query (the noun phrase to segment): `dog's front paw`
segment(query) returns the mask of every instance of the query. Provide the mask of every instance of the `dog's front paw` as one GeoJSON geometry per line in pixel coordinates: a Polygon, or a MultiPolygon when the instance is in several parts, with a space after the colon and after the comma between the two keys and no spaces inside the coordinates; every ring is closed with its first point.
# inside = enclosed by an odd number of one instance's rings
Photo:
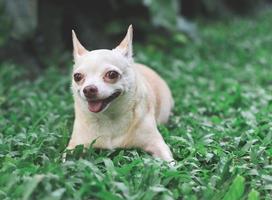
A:
{"type": "Polygon", "coordinates": [[[171,167],[175,167],[177,163],[175,160],[171,160],[173,161],[168,162],[168,166],[171,167]]]}

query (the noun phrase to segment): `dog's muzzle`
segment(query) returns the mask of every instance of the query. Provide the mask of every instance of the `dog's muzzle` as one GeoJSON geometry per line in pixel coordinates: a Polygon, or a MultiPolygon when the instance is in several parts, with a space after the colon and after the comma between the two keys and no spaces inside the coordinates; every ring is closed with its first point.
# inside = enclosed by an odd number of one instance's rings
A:
{"type": "Polygon", "coordinates": [[[98,113],[102,111],[105,107],[115,99],[120,96],[121,92],[121,91],[118,90],[108,97],[104,99],[100,99],[96,100],[89,99],[87,98],[88,103],[88,107],[89,111],[96,113],[98,113]]]}

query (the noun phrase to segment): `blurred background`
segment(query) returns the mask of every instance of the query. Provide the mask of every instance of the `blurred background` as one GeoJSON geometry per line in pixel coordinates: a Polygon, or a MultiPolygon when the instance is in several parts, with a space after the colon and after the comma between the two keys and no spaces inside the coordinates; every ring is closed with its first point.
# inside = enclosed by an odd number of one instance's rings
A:
{"type": "Polygon", "coordinates": [[[75,30],[81,42],[90,50],[98,48],[113,48],[123,37],[129,24],[133,24],[135,33],[134,41],[143,45],[147,42],[155,44],[157,48],[164,49],[171,44],[178,47],[188,43],[201,43],[201,36],[199,32],[198,22],[204,20],[210,23],[220,20],[237,16],[244,16],[253,15],[256,11],[260,12],[272,2],[271,0],[103,0],[105,1],[70,0],[0,0],[0,60],[17,63],[24,65],[36,71],[45,68],[53,63],[61,67],[67,60],[71,59],[72,44],[71,43],[71,29],[75,30]]]}

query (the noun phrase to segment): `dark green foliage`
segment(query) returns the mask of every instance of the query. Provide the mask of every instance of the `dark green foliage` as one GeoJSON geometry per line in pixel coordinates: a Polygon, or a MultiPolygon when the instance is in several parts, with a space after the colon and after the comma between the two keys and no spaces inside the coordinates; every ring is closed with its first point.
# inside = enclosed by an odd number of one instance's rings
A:
{"type": "Polygon", "coordinates": [[[161,0],[142,0],[143,4],[148,7],[152,21],[152,23],[156,26],[161,26],[168,29],[169,30],[175,30],[177,26],[177,22],[179,11],[179,4],[178,0],[171,0],[167,1],[161,0]]]}
{"type": "Polygon", "coordinates": [[[6,42],[10,32],[10,28],[11,29],[9,17],[5,15],[5,9],[3,1],[0,0],[0,26],[1,24],[0,29],[0,47],[2,47],[5,43],[6,42]]]}
{"type": "Polygon", "coordinates": [[[139,150],[125,150],[119,149],[114,151],[89,149],[84,152],[82,146],[77,147],[73,153],[69,153],[67,162],[61,163],[61,157],[71,133],[73,120],[73,106],[70,88],[70,68],[60,70],[55,66],[51,66],[32,81],[25,78],[31,73],[22,67],[1,63],[0,71],[0,199],[183,199],[187,200],[200,199],[272,199],[272,142],[272,89],[271,85],[272,69],[272,36],[272,12],[265,12],[255,19],[237,19],[227,22],[201,26],[202,43],[180,45],[170,38],[163,50],[151,43],[146,46],[136,46],[135,55],[137,61],[150,65],[166,79],[172,90],[175,100],[174,113],[168,125],[159,127],[166,141],[170,145],[178,164],[172,168],[162,162],[139,150]]]}

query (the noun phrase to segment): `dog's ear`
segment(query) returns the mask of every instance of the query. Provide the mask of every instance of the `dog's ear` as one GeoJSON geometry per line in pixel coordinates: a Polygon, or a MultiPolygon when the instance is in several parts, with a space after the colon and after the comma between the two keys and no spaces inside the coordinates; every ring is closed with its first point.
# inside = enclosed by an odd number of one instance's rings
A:
{"type": "Polygon", "coordinates": [[[88,52],[89,51],[85,49],[79,41],[73,29],[72,32],[72,36],[73,46],[73,50],[74,60],[77,60],[79,57],[88,52]]]}
{"type": "Polygon", "coordinates": [[[127,33],[125,37],[122,41],[115,49],[125,56],[126,57],[130,59],[132,58],[133,54],[132,44],[133,36],[133,28],[131,24],[128,28],[127,33]]]}

